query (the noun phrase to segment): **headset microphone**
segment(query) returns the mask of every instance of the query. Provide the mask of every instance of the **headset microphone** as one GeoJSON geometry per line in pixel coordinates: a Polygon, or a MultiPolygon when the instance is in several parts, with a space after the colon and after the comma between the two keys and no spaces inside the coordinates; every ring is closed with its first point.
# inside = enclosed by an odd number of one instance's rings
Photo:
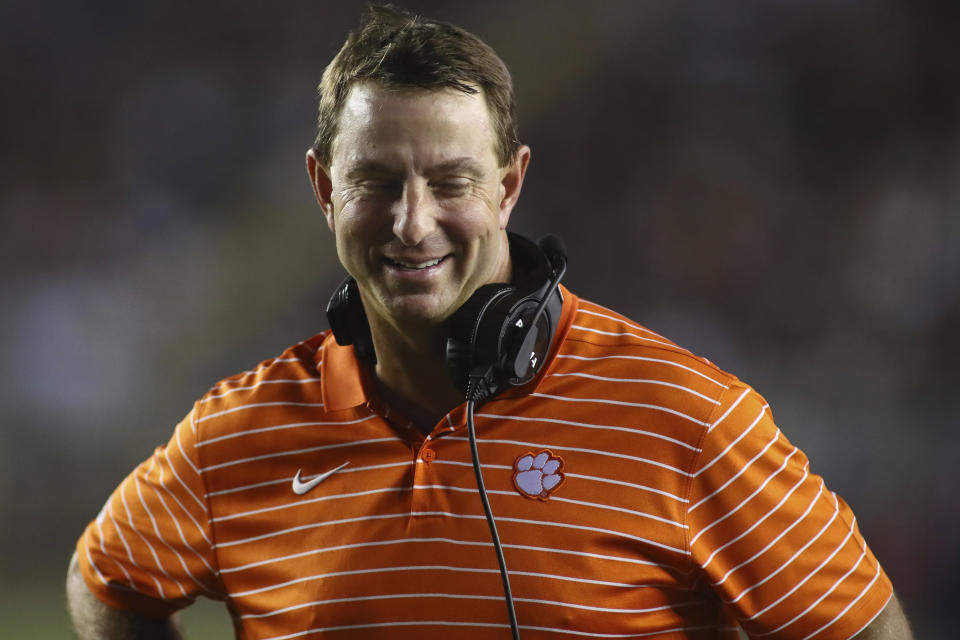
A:
{"type": "Polygon", "coordinates": [[[567,256],[567,251],[563,242],[558,236],[551,234],[546,234],[538,243],[541,250],[547,257],[554,269],[559,269],[561,261],[564,272],[566,268],[567,256]]]}

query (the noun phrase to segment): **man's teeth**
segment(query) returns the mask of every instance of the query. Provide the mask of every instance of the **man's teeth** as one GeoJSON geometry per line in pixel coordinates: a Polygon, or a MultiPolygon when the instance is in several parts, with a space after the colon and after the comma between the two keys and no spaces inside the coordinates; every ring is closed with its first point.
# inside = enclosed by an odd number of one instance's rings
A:
{"type": "Polygon", "coordinates": [[[438,264],[442,261],[442,258],[435,259],[418,263],[409,263],[394,259],[391,259],[392,262],[404,268],[411,269],[422,269],[434,266],[438,264]]]}

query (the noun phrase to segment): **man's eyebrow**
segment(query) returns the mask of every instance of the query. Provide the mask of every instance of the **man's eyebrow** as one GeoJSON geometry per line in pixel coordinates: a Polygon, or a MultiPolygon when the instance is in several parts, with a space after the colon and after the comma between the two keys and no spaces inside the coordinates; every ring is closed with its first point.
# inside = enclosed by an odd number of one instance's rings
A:
{"type": "MultiPolygon", "coordinates": [[[[453,173],[463,173],[473,176],[483,175],[482,165],[470,156],[464,156],[443,161],[428,168],[425,172],[428,176],[446,175],[453,173]]],[[[345,173],[346,180],[354,180],[370,176],[395,176],[400,172],[384,163],[374,160],[360,160],[350,166],[345,173]]]]}
{"type": "Polygon", "coordinates": [[[459,172],[464,172],[473,175],[480,175],[483,171],[481,166],[473,157],[465,156],[445,161],[431,167],[427,172],[431,174],[445,174],[459,172]]]}
{"type": "Polygon", "coordinates": [[[395,175],[397,172],[384,164],[376,161],[368,160],[370,161],[360,161],[350,166],[346,172],[345,177],[348,181],[371,175],[395,175]]]}

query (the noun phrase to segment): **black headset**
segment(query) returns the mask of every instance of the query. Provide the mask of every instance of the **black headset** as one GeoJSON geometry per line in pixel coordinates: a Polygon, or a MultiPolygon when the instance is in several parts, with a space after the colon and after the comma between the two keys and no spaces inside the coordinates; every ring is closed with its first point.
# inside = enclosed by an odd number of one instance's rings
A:
{"type": "MultiPolygon", "coordinates": [[[[532,380],[543,366],[558,325],[562,306],[562,297],[558,285],[566,270],[567,258],[563,243],[555,236],[547,235],[537,244],[515,233],[508,233],[515,284],[493,283],[479,287],[450,318],[446,357],[448,371],[455,384],[467,398],[480,404],[510,386],[520,386],[532,380]]],[[[336,341],[341,345],[353,345],[357,357],[371,364],[376,364],[376,356],[366,315],[362,305],[356,281],[349,276],[337,287],[326,308],[327,318],[336,341]]]]}

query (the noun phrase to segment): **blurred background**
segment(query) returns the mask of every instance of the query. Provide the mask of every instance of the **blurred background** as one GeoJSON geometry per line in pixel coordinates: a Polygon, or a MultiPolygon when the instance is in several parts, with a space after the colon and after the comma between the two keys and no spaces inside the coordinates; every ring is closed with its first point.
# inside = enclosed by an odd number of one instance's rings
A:
{"type": "MultiPolygon", "coordinates": [[[[410,1],[403,6],[466,27],[493,45],[515,76],[522,139],[533,147],[533,160],[512,228],[532,236],[554,231],[566,239],[570,255],[569,287],[584,297],[615,308],[737,374],[766,396],[782,429],[857,512],[861,528],[900,592],[920,638],[953,638],[960,585],[960,392],[960,7],[958,3],[770,0],[766,2],[410,1]]],[[[302,156],[313,138],[316,84],[364,5],[359,2],[116,3],[99,0],[8,0],[0,4],[0,215],[3,220],[0,293],[0,613],[6,638],[69,638],[61,584],[75,540],[123,475],[169,436],[173,426],[217,379],[249,368],[327,326],[322,307],[343,272],[306,178],[302,156]]],[[[203,605],[187,618],[196,638],[232,638],[220,605],[203,605]]]]}

